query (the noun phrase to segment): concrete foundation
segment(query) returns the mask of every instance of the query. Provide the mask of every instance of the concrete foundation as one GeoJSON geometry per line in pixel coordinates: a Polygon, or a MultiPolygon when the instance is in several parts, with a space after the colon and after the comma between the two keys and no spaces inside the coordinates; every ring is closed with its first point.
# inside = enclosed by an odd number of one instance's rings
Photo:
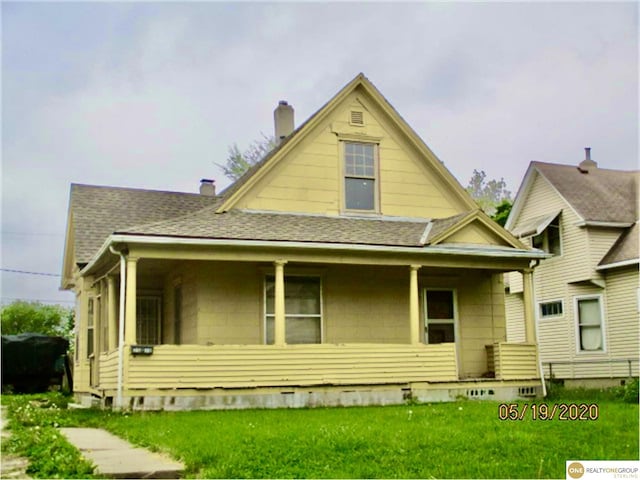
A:
{"type": "MultiPolygon", "coordinates": [[[[365,386],[339,386],[241,389],[209,389],[203,390],[187,389],[144,391],[136,392],[126,391],[123,397],[123,408],[142,411],[220,410],[233,409],[338,407],[403,404],[413,402],[426,403],[455,401],[461,399],[506,401],[531,400],[542,396],[542,387],[539,381],[512,382],[487,381],[480,380],[457,383],[365,386]]],[[[82,404],[94,406],[98,404],[104,408],[114,407],[114,397],[106,392],[101,395],[76,393],[76,397],[82,404]]]]}

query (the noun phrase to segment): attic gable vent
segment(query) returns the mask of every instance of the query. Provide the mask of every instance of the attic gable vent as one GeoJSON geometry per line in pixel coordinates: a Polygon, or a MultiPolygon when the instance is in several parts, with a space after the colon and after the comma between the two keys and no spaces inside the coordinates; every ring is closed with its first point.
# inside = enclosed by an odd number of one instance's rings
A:
{"type": "Polygon", "coordinates": [[[351,111],[350,114],[350,123],[353,125],[360,125],[360,126],[364,125],[364,116],[362,111],[351,111]]]}

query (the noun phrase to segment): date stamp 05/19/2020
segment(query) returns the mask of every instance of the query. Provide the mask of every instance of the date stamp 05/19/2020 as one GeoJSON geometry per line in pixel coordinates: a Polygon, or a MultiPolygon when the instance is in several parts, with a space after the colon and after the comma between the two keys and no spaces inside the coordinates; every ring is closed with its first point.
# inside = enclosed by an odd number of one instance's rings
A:
{"type": "Polygon", "coordinates": [[[572,421],[594,421],[598,419],[599,415],[599,407],[596,403],[591,404],[583,403],[570,403],[548,404],[544,403],[536,404],[534,403],[530,404],[504,403],[498,405],[498,419],[506,421],[521,421],[529,418],[532,420],[549,420],[572,421]]]}

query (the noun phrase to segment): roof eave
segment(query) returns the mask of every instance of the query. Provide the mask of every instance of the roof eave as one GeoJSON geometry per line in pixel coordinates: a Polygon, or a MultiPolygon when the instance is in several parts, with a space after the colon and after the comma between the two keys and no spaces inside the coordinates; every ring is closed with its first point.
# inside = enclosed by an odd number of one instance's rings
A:
{"type": "Polygon", "coordinates": [[[464,257],[474,256],[486,258],[509,258],[522,260],[526,259],[533,260],[549,258],[549,255],[539,250],[495,247],[479,245],[455,244],[450,244],[406,246],[392,246],[357,244],[317,242],[286,241],[243,240],[142,235],[120,234],[112,234],[105,241],[95,256],[80,270],[80,275],[84,276],[93,270],[106,253],[110,253],[109,246],[116,244],[179,245],[206,246],[233,246],[267,248],[284,248],[314,250],[326,250],[380,253],[398,253],[459,256],[464,257]]]}

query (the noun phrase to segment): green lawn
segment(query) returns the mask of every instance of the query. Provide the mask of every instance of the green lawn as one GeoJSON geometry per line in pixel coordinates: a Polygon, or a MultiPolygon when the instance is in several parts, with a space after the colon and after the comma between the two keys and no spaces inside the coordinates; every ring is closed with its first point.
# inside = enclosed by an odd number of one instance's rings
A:
{"type": "MultiPolygon", "coordinates": [[[[260,410],[139,413],[129,414],[93,411],[57,411],[55,424],[82,426],[100,426],[128,439],[134,443],[167,452],[186,463],[188,477],[209,478],[482,478],[565,478],[565,461],[569,459],[638,459],[638,405],[598,398],[599,416],[597,420],[532,420],[530,410],[523,420],[503,421],[498,418],[499,406],[497,402],[464,401],[455,403],[358,408],[327,408],[292,410],[260,410]]],[[[547,401],[550,405],[564,401],[556,399],[547,401]]]]}

